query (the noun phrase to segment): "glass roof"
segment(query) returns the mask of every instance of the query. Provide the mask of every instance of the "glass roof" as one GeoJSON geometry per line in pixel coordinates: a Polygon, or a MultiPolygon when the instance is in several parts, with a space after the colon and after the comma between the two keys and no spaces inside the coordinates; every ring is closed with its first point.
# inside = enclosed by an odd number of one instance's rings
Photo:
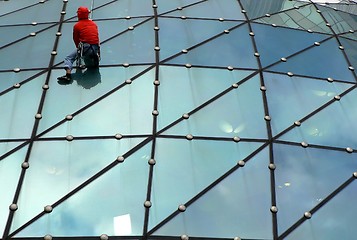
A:
{"type": "Polygon", "coordinates": [[[357,233],[355,226],[357,187],[357,93],[356,89],[357,49],[357,5],[352,1],[227,0],[62,0],[0,0],[0,193],[0,239],[152,239],[265,239],[352,239],[357,233]],[[65,82],[56,79],[65,73],[63,59],[75,48],[72,38],[72,29],[77,20],[76,11],[79,6],[86,6],[91,10],[90,17],[99,25],[101,61],[98,69],[73,69],[71,81],[65,82]]]}

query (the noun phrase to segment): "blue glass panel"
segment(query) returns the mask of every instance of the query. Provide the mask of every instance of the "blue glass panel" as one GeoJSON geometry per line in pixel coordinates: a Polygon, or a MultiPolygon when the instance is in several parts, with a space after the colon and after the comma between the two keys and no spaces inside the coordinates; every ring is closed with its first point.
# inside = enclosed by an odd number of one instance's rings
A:
{"type": "Polygon", "coordinates": [[[329,7],[325,7],[318,4],[318,8],[322,13],[328,23],[330,23],[335,33],[340,33],[347,32],[352,29],[352,30],[357,29],[357,16],[355,16],[351,14],[345,13],[341,11],[337,11],[329,7]]]}
{"type": "MultiPolygon", "coordinates": [[[[80,135],[97,134],[101,135],[105,134],[114,135],[120,130],[126,133],[137,132],[143,131],[147,132],[152,128],[151,124],[142,124],[142,121],[148,122],[152,122],[152,102],[154,86],[152,82],[154,78],[147,74],[133,81],[132,85],[125,86],[119,90],[78,115],[71,121],[64,124],[44,136],[63,136],[69,134],[80,135]]],[[[119,85],[123,84],[126,80],[131,78],[145,68],[141,67],[120,68],[102,68],[97,72],[90,72],[73,74],[73,82],[67,85],[61,85],[55,82],[55,77],[61,74],[59,70],[53,71],[51,81],[51,86],[47,93],[42,113],[43,116],[40,122],[38,132],[42,132],[62,120],[68,115],[76,112],[119,85]],[[64,101],[70,103],[65,105],[64,101]]]]}
{"type": "MultiPolygon", "coordinates": [[[[15,192],[19,179],[22,168],[21,167],[21,163],[24,161],[27,147],[25,147],[8,156],[7,158],[0,160],[0,192],[4,193],[0,199],[0,232],[2,233],[4,230],[8,216],[9,211],[9,207],[13,202],[15,192]]],[[[0,155],[11,150],[16,147],[20,143],[0,143],[0,155]]]]}
{"type": "Polygon", "coordinates": [[[278,227],[281,234],[303,216],[304,212],[309,211],[318,204],[340,185],[348,179],[352,174],[353,170],[357,168],[357,157],[346,152],[328,150],[324,149],[303,148],[299,146],[294,146],[274,144],[274,160],[276,165],[275,176],[278,212],[278,227]]]}
{"type": "Polygon", "coordinates": [[[149,230],[154,227],[177,209],[179,205],[188,201],[237,164],[239,160],[244,159],[263,144],[261,143],[243,143],[211,141],[196,140],[192,141],[168,139],[158,139],[157,142],[155,157],[156,163],[154,170],[152,193],[152,206],[150,210],[149,230]]]}
{"type": "Polygon", "coordinates": [[[23,0],[13,0],[9,1],[0,1],[0,15],[6,14],[13,11],[29,6],[30,6],[39,2],[38,0],[27,0],[25,4],[23,0]]]}
{"type": "Polygon", "coordinates": [[[357,119],[357,112],[355,111],[357,99],[357,91],[355,90],[341,98],[341,100],[333,103],[326,108],[322,110],[305,121],[293,131],[288,132],[281,137],[281,139],[292,141],[300,142],[304,141],[313,144],[341,147],[344,148],[348,147],[357,148],[357,138],[356,140],[357,129],[355,125],[355,119],[357,119]]]}
{"type": "Polygon", "coordinates": [[[343,92],[352,86],[352,84],[344,84],[336,82],[330,83],[326,81],[295,77],[290,77],[286,75],[280,75],[276,74],[264,73],[265,85],[267,89],[266,93],[269,110],[269,114],[272,118],[271,123],[273,135],[277,134],[293,124],[294,122],[299,120],[329,101],[335,96],[343,92]],[[294,109],[294,112],[289,110],[294,109]]]}
{"type": "Polygon", "coordinates": [[[355,50],[357,46],[357,42],[355,41],[346,39],[341,37],[342,38],[339,38],[343,47],[345,48],[345,52],[351,64],[354,68],[357,68],[357,56],[355,50]]]}
{"type": "Polygon", "coordinates": [[[156,5],[158,5],[158,13],[160,14],[164,13],[168,11],[176,10],[179,7],[184,7],[191,4],[199,2],[196,0],[173,0],[169,1],[165,0],[156,0],[156,5]]]}
{"type": "Polygon", "coordinates": [[[0,129],[0,138],[4,139],[9,138],[30,138],[32,131],[35,118],[39,104],[42,92],[42,85],[44,84],[46,75],[42,75],[35,79],[34,79],[18,88],[11,91],[5,94],[0,96],[0,112],[5,114],[1,114],[0,129]]]}
{"type": "Polygon", "coordinates": [[[357,40],[357,33],[356,32],[352,33],[349,32],[349,33],[339,35],[343,37],[339,39],[342,39],[347,38],[348,39],[357,40]]]}
{"type": "Polygon", "coordinates": [[[355,203],[355,197],[357,190],[357,181],[354,181],[340,193],[314,214],[312,218],[306,221],[289,235],[285,239],[291,240],[300,239],[349,239],[357,234],[357,230],[355,226],[355,220],[357,212],[357,208],[354,207],[355,203]],[[310,236],[316,236],[313,238],[310,236]]]}
{"type": "MultiPolygon", "coordinates": [[[[123,0],[119,1],[113,1],[109,4],[102,7],[98,8],[94,11],[93,16],[94,19],[99,18],[120,18],[128,16],[150,16],[154,14],[154,12],[152,6],[152,1],[142,0],[137,0],[134,2],[131,0],[123,0]]],[[[99,5],[97,2],[95,6],[99,5]]],[[[111,1],[104,1],[106,2],[106,3],[111,1]]]]}
{"type": "MultiPolygon", "coordinates": [[[[34,143],[29,161],[31,167],[27,171],[18,203],[19,208],[14,216],[14,220],[11,228],[12,232],[43,211],[43,207],[47,205],[51,205],[73,190],[115,160],[118,156],[122,155],[144,139],[135,139],[109,140],[101,140],[100,142],[93,140],[71,141],[73,142],[61,141],[39,142],[34,143]]],[[[94,211],[93,203],[99,203],[98,199],[110,193],[111,198],[107,201],[114,201],[115,189],[108,187],[107,183],[103,185],[104,180],[121,185],[126,189],[125,194],[133,193],[128,189],[135,189],[135,184],[132,180],[129,188],[125,187],[132,171],[136,168],[135,178],[140,171],[143,171],[141,182],[147,180],[145,169],[148,169],[147,165],[147,160],[141,158],[142,155],[137,154],[133,159],[127,159],[128,164],[123,164],[124,169],[120,165],[102,179],[98,179],[99,183],[87,186],[83,192],[73,196],[69,201],[75,201],[71,204],[64,203],[64,209],[59,208],[58,214],[64,218],[67,214],[61,215],[63,211],[69,211],[70,216],[67,215],[68,221],[73,221],[76,217],[83,220],[96,221],[97,218],[90,218],[85,214],[86,210],[84,199],[88,199],[87,206],[94,211]],[[121,178],[120,172],[125,175],[126,183],[114,182],[112,178],[118,176],[121,178]],[[79,208],[70,214],[72,207],[79,208]],[[97,196],[97,202],[93,199],[97,196]],[[81,206],[74,207],[79,203],[81,206]],[[97,190],[92,188],[96,186],[97,190]],[[91,194],[94,196],[87,196],[91,194]]],[[[66,231],[78,231],[78,228],[68,229],[64,229],[56,225],[59,215],[55,214],[53,221],[50,216],[45,218],[57,226],[53,228],[48,228],[48,224],[40,231],[49,231],[44,234],[51,233],[53,230],[55,234],[62,234],[66,235],[66,231]]],[[[33,231],[26,232],[31,236],[36,236],[38,230],[33,231]]],[[[111,204],[107,206],[112,211],[117,208],[111,204]]],[[[139,200],[141,207],[145,197],[136,200],[139,200]]],[[[85,234],[86,228],[82,227],[82,234],[85,234]]],[[[64,227],[69,222],[63,221],[64,227]]],[[[130,199],[122,199],[123,203],[130,199]]],[[[147,150],[140,152],[148,154],[147,150]]],[[[101,202],[102,207],[107,205],[101,202]]],[[[143,190],[141,193],[145,196],[145,192],[143,190]]],[[[103,212],[100,216],[104,217],[103,212]]]]}
{"type": "Polygon", "coordinates": [[[159,36],[160,50],[160,58],[164,59],[179,52],[183,49],[193,46],[230,28],[239,24],[239,22],[216,21],[204,20],[193,20],[187,19],[183,21],[183,20],[175,18],[159,18],[158,24],[160,28],[159,36]],[[179,33],[189,33],[187,34],[177,34],[179,33]],[[175,42],[175,44],[171,43],[175,42]]]}
{"type": "MultiPolygon", "coordinates": [[[[94,2],[97,2],[97,0],[96,1],[90,0],[78,0],[74,1],[68,1],[66,7],[66,12],[65,19],[71,18],[74,16],[76,17],[72,20],[77,20],[77,11],[78,7],[83,6],[84,6],[91,10],[94,2]]],[[[94,10],[90,13],[89,18],[90,18],[95,15],[95,10],[94,10]]]]}
{"type": "Polygon", "coordinates": [[[218,94],[230,87],[234,83],[235,83],[252,73],[249,71],[231,71],[219,69],[208,69],[194,68],[188,69],[181,67],[172,67],[162,66],[160,69],[160,83],[158,101],[158,109],[160,114],[158,118],[158,130],[163,128],[172,122],[180,118],[183,114],[191,111],[218,94]],[[183,99],[183,94],[185,95],[183,99]]]}
{"type": "Polygon", "coordinates": [[[211,18],[217,18],[215,19],[221,18],[235,20],[246,20],[244,16],[241,12],[240,6],[238,2],[234,0],[227,0],[223,1],[219,0],[212,0],[210,1],[200,1],[199,4],[192,5],[179,11],[169,13],[164,16],[174,16],[179,17],[184,16],[188,17],[211,18]]]}
{"type": "MultiPolygon", "coordinates": [[[[338,47],[338,42],[334,39],[330,39],[319,46],[315,46],[310,49],[299,54],[291,58],[288,58],[287,62],[283,62],[270,68],[271,70],[278,71],[285,73],[290,72],[307,76],[315,77],[326,78],[330,77],[334,79],[344,80],[354,82],[354,78],[351,72],[348,68],[348,64],[342,52],[338,47]]],[[[311,43],[312,46],[315,43],[311,43]]]]}
{"type": "Polygon", "coordinates": [[[154,234],[159,235],[181,236],[183,234],[194,237],[216,237],[232,239],[238,235],[243,239],[273,239],[272,232],[272,223],[270,209],[271,205],[270,198],[270,175],[267,167],[269,158],[267,150],[264,150],[247,162],[245,167],[238,169],[216,185],[215,187],[195,201],[192,205],[188,206],[185,212],[181,213],[157,230],[154,234]]]}
{"type": "Polygon", "coordinates": [[[248,18],[252,19],[263,16],[266,14],[271,14],[285,10],[294,8],[296,6],[301,6],[307,4],[305,3],[286,0],[241,0],[243,7],[247,12],[248,18]]]}
{"type": "Polygon", "coordinates": [[[244,25],[233,30],[229,34],[225,34],[206,43],[190,51],[186,54],[181,55],[167,62],[169,63],[178,64],[186,64],[212,66],[216,66],[225,67],[230,66],[242,68],[257,68],[257,61],[254,56],[254,52],[251,39],[249,35],[249,30],[247,25],[244,25]]]}
{"type": "Polygon", "coordinates": [[[20,83],[25,80],[37,74],[39,72],[35,71],[21,71],[19,72],[0,72],[0,92],[1,92],[11,87],[15,84],[20,83]]]}
{"type": "Polygon", "coordinates": [[[252,24],[252,28],[255,35],[254,39],[255,39],[257,47],[258,52],[259,52],[262,65],[264,67],[275,62],[280,61],[280,58],[285,57],[304,49],[309,46],[314,42],[318,42],[326,38],[326,35],[315,33],[310,33],[298,30],[291,29],[285,28],[278,28],[263,24],[252,24]]]}
{"type": "Polygon", "coordinates": [[[234,89],[197,112],[191,115],[189,119],[183,121],[164,132],[164,134],[185,135],[189,134],[201,136],[232,137],[237,136],[245,138],[267,138],[266,124],[264,117],[264,108],[263,108],[261,92],[259,89],[260,84],[259,80],[259,76],[256,76],[241,85],[238,89],[234,89]]]}
{"type": "Polygon", "coordinates": [[[268,17],[261,18],[256,20],[258,22],[270,24],[274,24],[278,26],[281,26],[306,30],[311,30],[315,32],[333,34],[330,28],[326,26],[326,23],[319,13],[317,13],[314,5],[312,4],[296,9],[272,15],[268,17]]]}

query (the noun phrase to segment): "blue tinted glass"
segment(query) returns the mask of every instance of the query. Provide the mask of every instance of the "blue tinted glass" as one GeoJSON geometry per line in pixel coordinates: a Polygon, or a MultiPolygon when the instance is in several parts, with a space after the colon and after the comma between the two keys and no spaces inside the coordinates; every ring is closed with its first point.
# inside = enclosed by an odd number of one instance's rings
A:
{"type": "Polygon", "coordinates": [[[314,239],[322,238],[323,239],[348,239],[357,234],[357,230],[355,226],[355,217],[357,213],[357,208],[354,207],[354,199],[357,189],[357,182],[355,181],[349,185],[340,193],[331,200],[314,214],[313,214],[312,218],[306,221],[289,235],[285,239],[291,240],[300,239],[307,239],[312,237],[310,236],[319,236],[314,239]]]}
{"type": "Polygon", "coordinates": [[[168,11],[177,10],[177,8],[184,7],[188,5],[193,4],[199,2],[196,0],[173,0],[169,1],[165,0],[156,0],[156,4],[158,7],[158,13],[160,14],[164,13],[168,11]]]}
{"type": "MultiPolygon", "coordinates": [[[[150,145],[143,149],[127,159],[124,163],[116,166],[103,176],[97,179],[84,189],[80,191],[58,206],[50,215],[42,217],[38,223],[36,222],[18,235],[23,236],[42,236],[46,234],[63,235],[92,235],[105,233],[115,234],[115,218],[130,213],[133,220],[132,226],[133,234],[139,234],[142,230],[143,203],[145,199],[145,192],[147,181],[148,162],[144,156],[149,156],[150,145]],[[104,197],[107,202],[102,202],[104,197]],[[129,178],[132,179],[128,185],[129,178]],[[95,202],[99,204],[94,207],[95,202]]],[[[19,208],[14,217],[12,232],[43,211],[44,206],[53,204],[60,199],[115,160],[118,156],[122,155],[144,139],[123,139],[121,140],[103,140],[99,142],[95,140],[82,140],[69,142],[65,141],[36,142],[33,146],[29,162],[31,166],[26,173],[22,192],[19,199],[19,208]]]]}
{"type": "Polygon", "coordinates": [[[285,28],[276,28],[268,25],[262,24],[252,24],[252,28],[255,35],[254,39],[255,39],[258,51],[260,55],[261,62],[263,67],[278,61],[280,61],[280,58],[285,57],[304,49],[309,46],[314,42],[318,42],[326,38],[326,35],[319,34],[315,33],[310,33],[302,31],[285,28]],[[300,39],[297,41],[295,40],[300,39]]]}
{"type": "MultiPolygon", "coordinates": [[[[283,62],[270,68],[272,70],[276,71],[280,71],[284,73],[291,72],[295,74],[299,74],[307,76],[325,78],[332,77],[330,78],[349,81],[354,81],[353,75],[348,69],[348,64],[342,52],[338,47],[338,42],[334,39],[322,42],[320,46],[314,46],[310,49],[299,54],[291,58],[288,58],[287,62],[283,62]]],[[[311,43],[312,46],[315,43],[311,43]]]]}
{"type": "Polygon", "coordinates": [[[210,41],[190,51],[186,54],[181,55],[169,61],[168,63],[179,64],[188,64],[197,65],[216,66],[225,67],[230,66],[242,68],[257,68],[257,61],[254,56],[254,52],[251,39],[249,35],[249,30],[247,25],[243,25],[231,31],[227,34],[222,35],[217,38],[210,41]]]}
{"type": "Polygon", "coordinates": [[[120,1],[102,1],[104,5],[104,3],[109,3],[102,6],[102,4],[100,3],[96,3],[96,7],[101,6],[103,7],[97,8],[96,8],[93,13],[93,19],[100,18],[122,18],[128,16],[150,16],[154,14],[151,1],[143,0],[137,0],[134,2],[131,0],[122,0],[120,1]]]}
{"type": "Polygon", "coordinates": [[[238,169],[216,185],[215,187],[195,201],[192,205],[188,206],[185,212],[181,213],[153,233],[156,235],[169,235],[178,236],[185,234],[194,237],[220,237],[232,239],[237,236],[243,239],[272,239],[271,223],[272,224],[270,208],[271,207],[270,194],[270,175],[267,166],[269,163],[268,158],[268,151],[264,150],[248,161],[244,167],[238,169]]]}
{"type": "MultiPolygon", "coordinates": [[[[310,211],[314,207],[324,199],[334,190],[352,175],[353,169],[357,168],[356,157],[346,152],[322,149],[304,148],[300,146],[292,146],[276,144],[274,147],[274,159],[276,167],[275,176],[278,212],[278,224],[280,233],[284,232],[300,218],[303,216],[304,212],[310,211]]],[[[330,224],[338,223],[337,219],[330,224]]]]}
{"type": "Polygon", "coordinates": [[[11,1],[0,1],[0,15],[6,14],[10,12],[15,11],[22,8],[30,6],[39,2],[38,0],[27,0],[25,4],[23,0],[13,0],[11,1]]]}
{"type": "Polygon", "coordinates": [[[164,132],[165,134],[184,135],[189,134],[201,136],[233,137],[236,136],[247,138],[266,138],[266,123],[264,119],[264,108],[263,108],[261,92],[259,89],[260,84],[258,75],[243,83],[238,89],[234,89],[202,109],[190,116],[190,118],[181,122],[164,132]]]}
{"type": "Polygon", "coordinates": [[[335,82],[331,83],[327,81],[295,77],[291,77],[284,75],[265,73],[264,76],[265,81],[267,100],[269,108],[269,113],[272,118],[271,123],[273,134],[277,134],[293,124],[296,121],[300,120],[311,112],[329,101],[335,96],[341,93],[351,87],[351,84],[344,84],[335,82]],[[294,109],[294,111],[290,111],[290,109],[294,109]]]}
{"type": "Polygon", "coordinates": [[[0,72],[0,92],[1,92],[9,88],[18,83],[20,83],[25,80],[39,73],[36,71],[21,71],[19,72],[0,72]]]}
{"type": "Polygon", "coordinates": [[[353,50],[351,49],[355,49],[357,46],[357,42],[352,40],[346,39],[341,37],[340,39],[342,46],[347,50],[345,51],[348,58],[354,68],[357,68],[357,57],[353,50]]]}
{"type": "Polygon", "coordinates": [[[326,20],[331,26],[333,29],[335,33],[340,33],[347,32],[352,29],[357,29],[357,17],[353,15],[345,13],[341,11],[337,11],[329,7],[324,7],[319,5],[318,8],[322,13],[326,20]]]}

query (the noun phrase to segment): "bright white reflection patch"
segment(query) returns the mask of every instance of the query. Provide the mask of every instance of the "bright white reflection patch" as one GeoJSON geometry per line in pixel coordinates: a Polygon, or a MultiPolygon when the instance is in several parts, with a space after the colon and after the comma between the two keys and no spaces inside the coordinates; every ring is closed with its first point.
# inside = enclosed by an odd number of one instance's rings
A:
{"type": "Polygon", "coordinates": [[[230,133],[235,132],[233,133],[238,133],[244,130],[245,126],[242,124],[238,126],[234,129],[234,128],[230,123],[223,121],[222,121],[220,125],[220,129],[224,132],[226,133],[230,133]]]}
{"type": "Polygon", "coordinates": [[[113,218],[114,224],[114,234],[118,236],[123,235],[129,235],[132,233],[131,222],[130,214],[126,214],[124,215],[118,216],[113,218]]]}

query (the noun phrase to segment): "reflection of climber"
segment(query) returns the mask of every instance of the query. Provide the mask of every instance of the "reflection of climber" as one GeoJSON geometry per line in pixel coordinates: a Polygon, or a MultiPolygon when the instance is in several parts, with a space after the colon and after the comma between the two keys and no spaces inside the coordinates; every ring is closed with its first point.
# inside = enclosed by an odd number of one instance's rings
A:
{"type": "Polygon", "coordinates": [[[74,25],[73,30],[73,40],[77,48],[77,49],[67,56],[64,61],[64,67],[66,71],[66,75],[58,78],[58,80],[65,80],[70,81],[72,76],[71,75],[71,69],[72,71],[74,61],[77,60],[78,67],[85,68],[98,67],[100,58],[100,52],[99,39],[98,28],[95,22],[89,19],[89,11],[87,7],[79,7],[77,11],[78,22],[74,25]]]}

